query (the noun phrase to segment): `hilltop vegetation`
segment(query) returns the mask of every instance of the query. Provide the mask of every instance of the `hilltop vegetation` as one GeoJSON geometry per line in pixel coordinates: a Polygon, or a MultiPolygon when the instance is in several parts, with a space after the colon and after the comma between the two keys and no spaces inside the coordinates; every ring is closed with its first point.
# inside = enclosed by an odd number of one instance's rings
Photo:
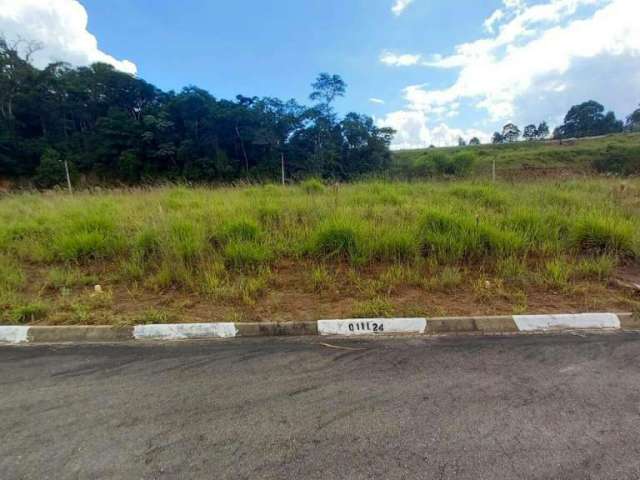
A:
{"type": "Polygon", "coordinates": [[[632,310],[638,308],[638,299],[609,283],[620,272],[637,276],[640,251],[640,184],[638,180],[595,179],[554,183],[399,183],[369,182],[329,187],[316,180],[289,187],[271,185],[214,189],[175,187],[79,195],[23,193],[0,198],[0,315],[3,323],[121,323],[181,321],[318,319],[322,317],[501,313],[570,310],[632,310]],[[102,292],[94,292],[93,284],[101,284],[102,292]]]}
{"type": "Polygon", "coordinates": [[[502,144],[452,147],[448,148],[407,150],[394,152],[394,160],[390,170],[392,176],[402,178],[428,178],[440,176],[444,174],[487,178],[491,176],[493,162],[496,161],[497,177],[505,179],[535,177],[539,171],[552,178],[563,172],[581,175],[599,173],[622,175],[640,174],[640,133],[628,133],[593,138],[562,140],[530,141],[502,144]],[[449,164],[454,164],[456,168],[445,168],[449,164]]]}

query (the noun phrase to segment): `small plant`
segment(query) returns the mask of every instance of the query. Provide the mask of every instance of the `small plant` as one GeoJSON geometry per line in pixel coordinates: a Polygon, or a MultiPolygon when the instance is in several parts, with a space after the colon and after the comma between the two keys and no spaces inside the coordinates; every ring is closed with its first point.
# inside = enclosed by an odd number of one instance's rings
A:
{"type": "Polygon", "coordinates": [[[309,278],[312,290],[319,293],[327,290],[331,286],[333,279],[331,275],[327,269],[324,265],[318,265],[313,268],[310,273],[309,278]]]}
{"type": "Polygon", "coordinates": [[[569,281],[572,275],[572,266],[564,260],[560,259],[554,259],[545,263],[543,274],[543,278],[546,285],[555,289],[565,289],[569,286],[569,281]]]}
{"type": "Polygon", "coordinates": [[[160,310],[153,308],[144,311],[140,314],[135,317],[135,322],[139,324],[163,324],[172,323],[176,320],[175,316],[168,312],[164,310],[160,310]]]}
{"type": "Polygon", "coordinates": [[[383,318],[392,316],[393,312],[393,307],[389,299],[381,296],[378,296],[365,301],[357,302],[354,306],[353,314],[354,318],[383,318]]]}
{"type": "Polygon", "coordinates": [[[0,254],[0,295],[11,293],[20,288],[24,285],[25,279],[24,273],[17,263],[8,257],[2,256],[0,254]]]}
{"type": "Polygon", "coordinates": [[[40,302],[35,302],[14,307],[11,311],[10,317],[13,322],[19,324],[24,324],[34,322],[46,318],[48,313],[48,307],[44,304],[40,302]]]}
{"type": "Polygon", "coordinates": [[[99,281],[97,277],[93,275],[85,274],[82,270],[70,267],[60,268],[55,267],[48,271],[47,282],[51,287],[58,289],[65,288],[70,288],[78,286],[88,286],[97,284],[99,281]]]}
{"type": "Polygon", "coordinates": [[[459,286],[463,283],[464,279],[462,272],[458,267],[446,266],[439,273],[427,281],[427,287],[431,290],[448,292],[459,286]]]}
{"type": "Polygon", "coordinates": [[[575,275],[579,278],[591,280],[604,281],[610,278],[617,264],[617,260],[613,257],[606,255],[595,257],[582,259],[575,267],[575,275]]]}

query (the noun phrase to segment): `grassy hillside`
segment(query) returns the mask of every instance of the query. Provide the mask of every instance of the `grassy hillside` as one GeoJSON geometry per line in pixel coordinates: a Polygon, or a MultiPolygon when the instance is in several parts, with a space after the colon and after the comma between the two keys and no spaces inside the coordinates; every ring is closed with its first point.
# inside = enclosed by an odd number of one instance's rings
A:
{"type": "Polygon", "coordinates": [[[553,183],[490,184],[465,182],[395,183],[371,182],[329,188],[313,181],[290,187],[271,186],[210,189],[178,187],[75,195],[26,193],[0,197],[0,323],[92,324],[230,320],[299,320],[351,316],[429,315],[636,309],[639,300],[609,283],[617,274],[637,275],[640,252],[640,180],[593,179],[553,183]]]}
{"type": "Polygon", "coordinates": [[[636,159],[633,164],[640,174],[640,133],[607,136],[587,139],[539,142],[521,142],[505,145],[484,145],[478,146],[398,151],[394,153],[394,173],[399,176],[409,176],[413,165],[436,152],[449,156],[453,156],[460,152],[474,152],[476,159],[471,175],[475,177],[490,177],[494,158],[496,162],[498,178],[509,179],[515,178],[552,177],[562,173],[571,175],[590,173],[594,172],[594,162],[610,164],[623,158],[636,159]]]}

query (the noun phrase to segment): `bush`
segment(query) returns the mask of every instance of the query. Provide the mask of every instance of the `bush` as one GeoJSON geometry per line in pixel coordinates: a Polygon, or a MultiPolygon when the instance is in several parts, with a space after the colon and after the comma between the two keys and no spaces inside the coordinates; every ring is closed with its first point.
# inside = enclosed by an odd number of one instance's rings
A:
{"type": "Polygon", "coordinates": [[[468,151],[464,151],[453,154],[447,154],[440,152],[428,152],[422,157],[415,160],[412,166],[413,175],[419,177],[430,177],[436,175],[462,177],[470,174],[475,162],[475,153],[468,151]]]}
{"type": "Polygon", "coordinates": [[[63,161],[60,155],[56,150],[50,148],[45,150],[41,158],[40,163],[35,172],[34,181],[35,185],[40,188],[50,188],[67,183],[66,182],[66,174],[63,161]]]}
{"type": "Polygon", "coordinates": [[[636,147],[630,147],[609,145],[601,156],[592,161],[592,165],[595,170],[601,173],[610,173],[620,175],[631,175],[640,173],[640,148],[636,147]]]}

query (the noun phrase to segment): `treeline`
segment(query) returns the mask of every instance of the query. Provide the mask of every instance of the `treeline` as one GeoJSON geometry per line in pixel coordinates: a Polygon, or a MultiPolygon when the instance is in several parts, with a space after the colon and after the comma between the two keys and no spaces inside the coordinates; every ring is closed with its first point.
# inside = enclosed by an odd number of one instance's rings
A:
{"type": "MultiPolygon", "coordinates": [[[[605,107],[596,101],[591,100],[581,104],[573,106],[566,115],[563,124],[553,130],[552,139],[559,140],[573,138],[581,138],[640,130],[640,108],[636,109],[632,114],[628,116],[625,122],[616,118],[615,113],[611,111],[605,113],[605,107]]],[[[509,123],[504,126],[502,132],[494,132],[492,139],[493,144],[513,143],[519,141],[521,137],[528,141],[548,139],[550,132],[547,122],[542,122],[537,126],[533,124],[527,125],[522,132],[516,124],[509,123]]]]}
{"type": "Polygon", "coordinates": [[[54,63],[41,70],[29,64],[29,53],[20,55],[17,48],[0,39],[0,177],[32,179],[39,187],[49,187],[65,182],[65,165],[73,178],[80,174],[102,181],[136,183],[161,179],[203,182],[249,179],[294,179],[312,176],[345,180],[386,169],[391,161],[390,144],[394,133],[392,129],[376,127],[371,118],[353,112],[340,119],[332,108],[333,100],[345,94],[346,84],[338,75],[321,74],[312,86],[312,106],[303,106],[292,100],[238,96],[234,101],[218,99],[202,88],[188,87],[179,92],[165,92],[144,80],[118,71],[106,64],[75,68],[63,63],[54,63]]]}

